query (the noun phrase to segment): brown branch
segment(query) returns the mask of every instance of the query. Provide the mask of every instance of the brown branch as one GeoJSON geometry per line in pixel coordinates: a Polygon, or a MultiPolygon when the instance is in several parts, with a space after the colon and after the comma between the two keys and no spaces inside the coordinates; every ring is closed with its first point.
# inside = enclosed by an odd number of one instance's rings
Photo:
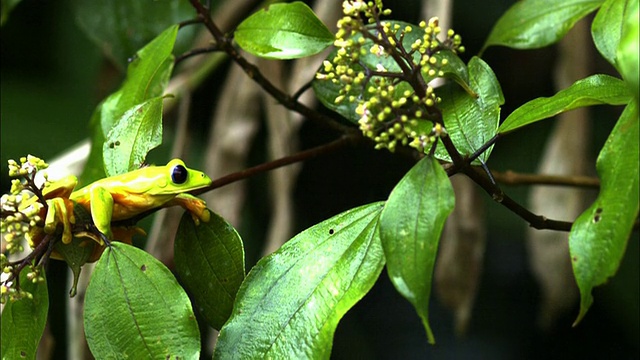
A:
{"type": "Polygon", "coordinates": [[[492,171],[492,173],[497,182],[507,185],[547,185],[564,186],[579,187],[592,188],[596,189],[600,187],[600,181],[598,178],[585,176],[563,176],[539,174],[529,174],[517,173],[509,170],[504,172],[498,172],[492,171]]]}

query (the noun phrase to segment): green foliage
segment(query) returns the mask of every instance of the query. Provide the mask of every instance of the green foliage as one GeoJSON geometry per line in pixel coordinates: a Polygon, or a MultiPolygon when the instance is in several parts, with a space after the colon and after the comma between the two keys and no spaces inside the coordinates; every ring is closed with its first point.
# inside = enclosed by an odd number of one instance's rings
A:
{"type": "Polygon", "coordinates": [[[622,105],[628,103],[631,98],[628,90],[625,84],[620,80],[607,75],[598,74],[578,81],[567,88],[548,98],[540,98],[532,100],[523,105],[511,113],[499,127],[498,132],[504,134],[538,121],[549,118],[561,113],[582,107],[604,104],[615,105],[622,105]]]}
{"type": "Polygon", "coordinates": [[[2,359],[36,359],[36,351],[45,327],[49,305],[49,301],[47,285],[46,281],[33,281],[27,276],[27,272],[23,271],[20,275],[20,283],[23,291],[27,292],[31,296],[26,296],[14,301],[8,301],[4,306],[1,318],[1,355],[2,359]]]}
{"type": "MultiPolygon", "coordinates": [[[[99,260],[86,293],[84,321],[88,344],[95,358],[197,358],[200,353],[200,334],[191,303],[211,326],[221,330],[213,358],[330,358],[335,330],[343,316],[370,291],[385,266],[394,288],[414,306],[431,344],[436,341],[429,322],[429,303],[440,238],[446,219],[453,210],[455,198],[449,176],[464,172],[497,199],[504,195],[495,183],[479,181],[469,173],[489,158],[496,139],[534,123],[574,109],[596,105],[627,105],[595,163],[602,183],[598,199],[574,222],[569,237],[572,264],[581,295],[579,322],[592,304],[592,289],[604,283],[617,271],[639,211],[638,76],[638,1],[628,0],[523,0],[516,3],[497,21],[482,50],[498,45],[521,49],[539,48],[559,41],[579,20],[599,8],[591,29],[595,45],[605,59],[615,66],[624,80],[608,75],[592,75],[547,98],[535,98],[513,111],[499,127],[501,107],[505,101],[501,86],[489,64],[475,55],[466,65],[457,54],[463,51],[460,36],[448,30],[444,41],[437,37],[441,30],[436,17],[417,25],[380,18],[391,14],[381,3],[347,2],[335,37],[303,2],[273,4],[243,20],[232,35],[240,48],[265,59],[293,59],[313,55],[333,44],[337,47],[327,58],[311,83],[319,101],[357,127],[380,148],[414,147],[421,158],[394,188],[386,201],[353,208],[302,231],[274,253],[258,261],[245,278],[244,247],[239,233],[221,217],[212,213],[210,221],[196,225],[189,213],[183,216],[175,239],[174,260],[183,288],[164,265],[145,252],[125,244],[112,242],[99,260]],[[473,161],[467,158],[479,149],[486,150],[473,161]]],[[[126,78],[120,88],[101,102],[91,118],[92,150],[82,180],[85,184],[102,177],[125,173],[142,166],[149,151],[161,144],[164,93],[174,69],[174,54],[180,26],[174,23],[188,19],[185,3],[166,0],[156,8],[124,1],[83,3],[78,8],[79,22],[97,43],[111,47],[111,55],[124,66],[125,55],[142,46],[128,64],[126,78]],[[146,17],[142,31],[131,24],[146,17]],[[160,34],[142,48],[150,35],[160,34]]],[[[2,358],[11,358],[22,351],[32,359],[44,326],[48,302],[46,286],[20,278],[24,288],[34,295],[5,305],[2,327],[2,340],[2,358]]],[[[56,244],[55,249],[68,261],[76,278],[96,244],[83,249],[77,238],[69,245],[56,244]]],[[[78,216],[78,225],[90,226],[89,215],[78,216]]],[[[231,44],[231,37],[215,39],[231,44]]]]}
{"type": "MultiPolygon", "coordinates": [[[[443,101],[438,105],[442,111],[444,123],[448,133],[459,152],[464,155],[471,155],[496,134],[500,118],[500,107],[504,103],[504,99],[499,82],[488,64],[478,57],[473,57],[468,65],[469,86],[474,96],[455,84],[447,84],[437,89],[438,96],[443,101]]],[[[451,158],[441,142],[439,143],[435,154],[438,159],[451,162],[451,158]]],[[[479,166],[480,160],[487,161],[491,152],[491,147],[473,162],[479,166]]]]}
{"type": "Polygon", "coordinates": [[[188,297],[171,273],[164,265],[144,251],[123,243],[113,243],[105,252],[97,263],[86,292],[84,316],[84,322],[87,342],[95,358],[197,358],[200,351],[200,339],[198,326],[188,297]]]}
{"type": "Polygon", "coordinates": [[[333,43],[334,36],[305,3],[296,1],[291,3],[280,3],[272,4],[250,16],[240,23],[234,33],[234,37],[240,47],[253,54],[264,58],[275,59],[292,59],[301,58],[321,52],[333,43]]]}
{"type": "Polygon", "coordinates": [[[374,203],[350,210],[314,226],[295,236],[273,254],[260,260],[249,273],[238,293],[232,316],[222,329],[213,359],[242,358],[305,358],[328,359],[331,352],[334,332],[342,316],[369,291],[378,277],[384,264],[384,257],[377,231],[378,219],[383,203],[374,203]]]}
{"type": "Polygon", "coordinates": [[[213,213],[209,222],[203,223],[196,226],[190,214],[185,213],[182,218],[176,236],[174,246],[174,259],[179,277],[185,288],[192,296],[200,312],[209,324],[216,329],[220,329],[230,316],[238,289],[245,277],[244,251],[242,241],[236,230],[221,217],[213,213]]]}
{"type": "Polygon", "coordinates": [[[124,173],[140,167],[148,151],[158,145],[162,132],[161,122],[162,96],[167,85],[173,68],[173,57],[172,53],[179,26],[174,25],[164,31],[151,42],[139,51],[128,67],[127,77],[120,89],[112,94],[97,107],[91,119],[92,133],[92,148],[87,167],[80,181],[86,184],[103,177],[124,173]],[[126,146],[115,146],[117,141],[126,146]],[[110,159],[106,163],[103,159],[110,159]]]}
{"type": "Polygon", "coordinates": [[[622,30],[622,37],[617,48],[617,67],[623,77],[627,83],[635,97],[637,103],[640,97],[640,88],[639,84],[640,80],[640,66],[638,54],[640,53],[640,18],[639,1],[632,1],[626,13],[622,30]]]}
{"type": "Polygon", "coordinates": [[[631,231],[638,216],[639,206],[639,186],[640,170],[638,106],[632,101],[625,109],[599,155],[596,164],[598,172],[602,182],[599,196],[593,204],[575,220],[569,239],[571,258],[576,280],[581,294],[580,312],[574,324],[578,323],[585,315],[593,301],[591,292],[594,287],[604,284],[609,278],[615,274],[623,257],[631,231]]]}
{"type": "Polygon", "coordinates": [[[483,47],[481,53],[490,46],[500,45],[520,49],[533,49],[550,45],[560,40],[573,26],[579,20],[599,7],[605,0],[568,0],[564,1],[548,0],[523,0],[515,3],[495,24],[483,47]]]}
{"type": "MultiPolygon", "coordinates": [[[[193,10],[187,1],[177,0],[139,1],[117,0],[97,0],[95,1],[78,1],[75,10],[76,19],[80,27],[97,46],[121,69],[126,69],[131,59],[135,58],[135,53],[167,28],[180,22],[192,18],[193,10]]],[[[195,28],[186,28],[180,31],[180,36],[183,50],[195,33],[195,28]]]]}
{"type": "Polygon", "coordinates": [[[413,304],[422,320],[430,343],[436,343],[428,321],[429,303],[434,268],[440,236],[446,219],[453,210],[455,204],[453,189],[447,175],[437,161],[431,157],[426,157],[416,164],[397,185],[391,193],[380,216],[380,236],[387,261],[388,275],[398,291],[413,304]]]}

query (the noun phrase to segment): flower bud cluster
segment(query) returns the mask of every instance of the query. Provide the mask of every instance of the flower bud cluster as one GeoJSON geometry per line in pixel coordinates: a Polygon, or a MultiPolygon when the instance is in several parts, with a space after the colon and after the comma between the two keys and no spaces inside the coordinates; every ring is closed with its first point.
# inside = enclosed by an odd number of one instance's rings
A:
{"type": "Polygon", "coordinates": [[[446,75],[442,69],[448,65],[448,59],[437,55],[438,51],[448,49],[455,53],[464,51],[460,36],[450,29],[444,42],[437,39],[442,30],[436,17],[427,22],[423,21],[416,27],[380,20],[380,15],[390,15],[390,10],[384,9],[380,0],[368,1],[343,1],[343,17],[338,22],[338,30],[334,44],[337,49],[333,58],[325,61],[316,78],[320,80],[330,81],[340,89],[334,102],[338,104],[346,102],[355,104],[360,128],[364,135],[374,140],[376,149],[386,148],[392,151],[399,145],[408,145],[422,151],[439,136],[447,133],[443,129],[436,131],[430,115],[435,112],[434,108],[441,100],[427,83],[432,79],[446,75]],[[403,41],[408,33],[422,30],[423,34],[411,34],[411,39],[416,39],[409,45],[403,41]],[[391,57],[400,71],[386,69],[391,57]],[[380,59],[374,69],[371,65],[371,54],[380,59]],[[416,74],[420,74],[422,79],[417,79],[416,74]]]}
{"type": "Polygon", "coordinates": [[[6,244],[5,249],[11,254],[23,251],[22,239],[29,230],[42,220],[39,214],[44,205],[33,192],[41,190],[35,188],[33,180],[36,172],[49,166],[41,159],[30,155],[20,159],[20,165],[14,160],[8,160],[9,170],[9,175],[17,178],[12,180],[11,193],[0,196],[0,208],[2,212],[2,218],[0,222],[0,228],[2,237],[6,244]]]}

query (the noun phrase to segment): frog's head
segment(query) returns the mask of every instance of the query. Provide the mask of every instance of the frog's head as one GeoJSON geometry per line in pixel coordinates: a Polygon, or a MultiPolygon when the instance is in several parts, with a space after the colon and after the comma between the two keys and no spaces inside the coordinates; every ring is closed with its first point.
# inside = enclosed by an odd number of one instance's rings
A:
{"type": "Polygon", "coordinates": [[[158,182],[157,180],[152,193],[159,195],[165,195],[182,193],[205,187],[211,184],[211,180],[205,173],[192,169],[187,168],[183,161],[179,159],[172,159],[166,166],[162,167],[162,175],[158,182]]]}

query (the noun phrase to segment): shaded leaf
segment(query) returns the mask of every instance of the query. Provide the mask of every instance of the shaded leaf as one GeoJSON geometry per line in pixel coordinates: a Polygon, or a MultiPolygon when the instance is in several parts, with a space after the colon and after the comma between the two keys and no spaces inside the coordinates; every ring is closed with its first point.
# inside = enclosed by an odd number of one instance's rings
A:
{"type": "Polygon", "coordinates": [[[341,317],[370,290],[378,277],[384,264],[384,257],[377,233],[377,221],[383,203],[375,203],[350,210],[305,230],[283,245],[278,251],[262,259],[249,273],[238,293],[232,316],[220,332],[214,357],[216,359],[239,358],[269,358],[294,359],[301,358],[328,359],[332,348],[333,335],[341,317]]]}
{"type": "Polygon", "coordinates": [[[625,109],[600,153],[596,165],[601,181],[600,192],[595,202],[575,221],[569,236],[569,244],[574,273],[581,295],[580,311],[574,325],[582,319],[593,302],[591,292],[594,287],[604,284],[608,278],[615,274],[620,264],[639,209],[639,183],[640,171],[638,109],[635,102],[631,102],[625,109]]]}
{"type": "Polygon", "coordinates": [[[195,304],[208,323],[216,329],[220,329],[230,316],[237,291],[245,276],[244,251],[241,238],[233,227],[217,214],[211,212],[211,218],[209,222],[203,222],[196,226],[190,213],[184,212],[176,236],[174,246],[174,259],[178,275],[188,292],[193,296],[195,304]]]}
{"type": "Polygon", "coordinates": [[[105,172],[108,177],[128,172],[140,168],[144,162],[147,153],[152,149],[160,145],[162,141],[162,119],[163,97],[155,97],[135,106],[126,112],[122,116],[109,132],[103,146],[103,156],[105,164],[105,172]]]}
{"type": "MultiPolygon", "coordinates": [[[[500,118],[500,107],[505,102],[500,85],[491,68],[481,58],[473,57],[469,62],[468,68],[470,89],[478,96],[473,96],[455,84],[447,84],[435,90],[442,101],[438,106],[442,112],[445,127],[457,149],[462,155],[471,155],[496,134],[500,118]]],[[[435,153],[437,158],[446,161],[452,161],[443,144],[439,143],[435,153]]],[[[491,147],[478,158],[486,161],[489,157],[493,147],[491,147]]],[[[480,160],[474,160],[474,164],[480,164],[480,160]]]]}
{"type": "Polygon", "coordinates": [[[84,318],[84,323],[87,342],[93,355],[98,359],[115,358],[130,358],[134,359],[155,358],[198,358],[200,349],[200,338],[198,326],[188,297],[169,270],[161,263],[144,251],[123,243],[114,242],[105,251],[97,263],[86,292],[84,318]]]}
{"type": "Polygon", "coordinates": [[[171,27],[164,31],[137,53],[136,57],[129,64],[127,76],[120,89],[113,93],[99,104],[91,117],[92,139],[92,146],[86,168],[80,179],[81,184],[87,184],[101,178],[105,177],[103,154],[103,148],[106,137],[118,121],[126,112],[152,98],[162,96],[167,85],[173,68],[173,58],[172,51],[178,31],[178,25],[171,27]]]}
{"type": "Polygon", "coordinates": [[[592,34],[595,46],[603,57],[613,65],[616,66],[616,52],[620,42],[625,17],[625,13],[632,1],[626,0],[606,0],[598,11],[592,23],[592,34]]]}
{"type": "Polygon", "coordinates": [[[620,105],[628,103],[631,98],[627,87],[622,80],[606,75],[599,74],[577,81],[568,88],[560,91],[551,97],[544,97],[535,99],[526,103],[515,110],[508,116],[498,129],[499,133],[504,134],[524,126],[556,115],[563,112],[582,107],[604,104],[615,105],[620,105]]]}
{"type": "Polygon", "coordinates": [[[428,341],[433,344],[435,340],[428,321],[428,310],[435,261],[440,237],[445,221],[454,208],[454,195],[452,185],[442,167],[434,157],[425,157],[408,172],[392,191],[380,217],[380,235],[387,263],[387,270],[390,278],[399,293],[412,303],[421,318],[427,333],[428,341]]]}
{"type": "MultiPolygon", "coordinates": [[[[15,301],[8,300],[2,311],[1,322],[1,355],[2,359],[36,359],[36,352],[46,324],[49,302],[47,285],[46,281],[34,283],[27,278],[28,267],[20,273],[20,285],[23,290],[32,294],[32,298],[25,298],[15,301]]],[[[41,269],[40,273],[44,278],[45,272],[41,269]]]]}
{"type": "Polygon", "coordinates": [[[531,49],[538,48],[553,44],[562,38],[573,26],[579,20],[599,7],[605,0],[566,0],[562,1],[552,0],[524,0],[515,2],[495,24],[480,53],[490,46],[500,45],[520,49],[531,49]]]}
{"type": "MultiPolygon", "coordinates": [[[[187,1],[175,0],[141,1],[115,0],[95,0],[74,2],[76,18],[79,26],[86,34],[119,68],[125,70],[130,59],[135,59],[136,51],[144,46],[167,28],[186,20],[193,18],[195,14],[193,8],[187,1]]],[[[185,27],[180,31],[179,40],[179,51],[187,51],[196,33],[196,27],[185,27]]]]}
{"type": "Polygon", "coordinates": [[[259,57],[275,59],[295,59],[317,54],[334,43],[334,36],[322,22],[307,5],[301,2],[272,4],[248,17],[238,25],[233,37],[241,48],[259,57]]]}

